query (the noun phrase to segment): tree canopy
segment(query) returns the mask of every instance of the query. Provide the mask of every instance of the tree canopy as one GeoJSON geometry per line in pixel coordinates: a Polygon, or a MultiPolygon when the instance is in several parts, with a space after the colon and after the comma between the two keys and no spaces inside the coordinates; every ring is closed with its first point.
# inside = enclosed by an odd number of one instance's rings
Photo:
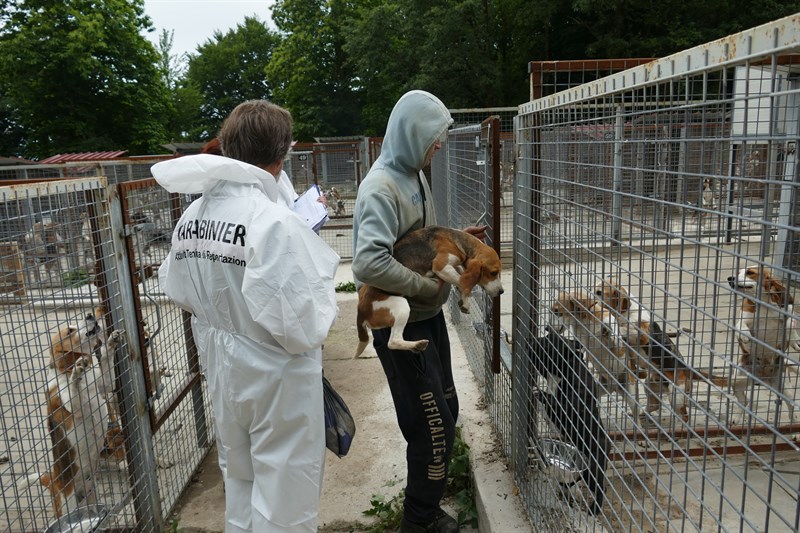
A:
{"type": "Polygon", "coordinates": [[[252,99],[273,99],[273,83],[264,73],[271,60],[281,38],[264,23],[255,17],[247,17],[242,23],[225,33],[217,31],[197,49],[197,53],[188,58],[188,67],[183,86],[184,90],[196,89],[200,97],[197,122],[191,130],[195,140],[207,140],[215,136],[226,116],[241,102],[252,99]]]}
{"type": "Polygon", "coordinates": [[[274,27],[252,16],[227,32],[216,32],[187,57],[174,57],[170,34],[163,32],[156,47],[143,36],[153,29],[140,0],[0,0],[0,154],[39,158],[65,151],[127,149],[132,154],[159,153],[161,144],[173,141],[204,141],[216,134],[225,116],[244,99],[267,98],[290,109],[294,118],[295,139],[307,141],[320,136],[381,135],[391,108],[402,93],[413,88],[429,89],[452,108],[516,106],[528,100],[528,65],[530,61],[601,58],[662,57],[800,11],[800,0],[710,0],[696,4],[672,0],[641,2],[630,0],[503,0],[277,0],[272,9],[274,27]]]}
{"type": "Polygon", "coordinates": [[[144,14],[142,1],[108,0],[101,2],[86,0],[25,0],[17,2],[5,2],[0,39],[0,75],[3,95],[8,103],[13,121],[24,133],[23,156],[41,158],[59,152],[127,149],[134,153],[158,153],[166,133],[163,121],[169,107],[169,95],[158,67],[157,52],[139,31],[151,28],[150,20],[144,14]]]}
{"type": "Polygon", "coordinates": [[[315,137],[349,135],[361,133],[358,94],[353,84],[354,78],[344,47],[345,39],[344,30],[359,2],[343,0],[284,0],[276,3],[273,9],[273,20],[283,37],[265,74],[275,82],[274,98],[276,102],[285,106],[293,114],[295,135],[298,139],[309,140],[315,137]]]}

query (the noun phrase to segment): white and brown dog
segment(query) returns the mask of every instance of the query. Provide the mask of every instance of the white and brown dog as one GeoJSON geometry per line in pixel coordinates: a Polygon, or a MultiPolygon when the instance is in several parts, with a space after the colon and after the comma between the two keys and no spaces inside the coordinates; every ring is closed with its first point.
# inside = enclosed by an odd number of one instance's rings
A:
{"type": "MultiPolygon", "coordinates": [[[[471,293],[474,286],[480,286],[493,298],[503,293],[501,278],[501,261],[495,250],[467,232],[438,226],[431,226],[410,232],[395,244],[392,257],[408,268],[426,277],[436,277],[457,287],[460,293],[459,305],[462,312],[468,313],[471,293]]],[[[357,326],[359,341],[356,358],[362,353],[369,341],[368,329],[392,328],[388,348],[395,350],[425,351],[429,340],[406,341],[402,335],[409,318],[410,306],[405,297],[392,294],[368,285],[363,285],[358,291],[357,326]]]]}
{"type": "Polygon", "coordinates": [[[611,311],[602,305],[593,297],[582,291],[567,292],[561,290],[551,307],[552,314],[564,325],[568,327],[583,346],[601,383],[606,386],[612,386],[625,389],[627,393],[625,397],[631,416],[639,416],[637,369],[634,362],[628,357],[620,331],[619,324],[611,311]]]}
{"type": "Polygon", "coordinates": [[[613,313],[619,324],[621,335],[629,352],[629,358],[633,359],[639,371],[638,375],[646,380],[647,412],[652,413],[661,407],[661,396],[672,387],[682,388],[683,394],[675,394],[673,408],[685,422],[689,421],[687,401],[692,392],[693,382],[701,378],[720,387],[727,387],[728,380],[688,366],[681,357],[678,349],[670,335],[665,332],[657,322],[653,321],[650,311],[644,307],[630,291],[613,276],[601,281],[595,288],[595,293],[604,306],[613,313]]]}
{"type": "MultiPolygon", "coordinates": [[[[98,352],[103,343],[104,336],[102,322],[105,312],[103,306],[98,306],[93,314],[87,315],[82,326],[70,325],[61,326],[50,338],[50,353],[51,357],[49,366],[58,374],[70,375],[76,361],[85,357],[90,357],[98,352]]],[[[107,397],[111,423],[116,424],[119,418],[119,414],[113,392],[107,397]]],[[[109,383],[104,388],[111,390],[115,384],[109,383]]]]}
{"type": "Polygon", "coordinates": [[[714,189],[714,182],[712,178],[705,178],[703,181],[703,187],[701,195],[701,204],[703,208],[709,210],[713,210],[717,209],[716,196],[714,189]]]}
{"type": "Polygon", "coordinates": [[[329,207],[334,210],[334,216],[343,216],[346,214],[345,209],[345,204],[338,189],[333,185],[325,194],[326,199],[329,207]]]}
{"type": "Polygon", "coordinates": [[[24,488],[37,480],[52,494],[54,515],[61,517],[64,500],[71,495],[75,495],[78,506],[97,502],[95,478],[99,461],[110,440],[119,440],[119,435],[115,433],[110,435],[108,427],[109,419],[106,397],[110,394],[114,381],[114,355],[121,342],[123,333],[119,330],[113,332],[105,343],[93,330],[98,326],[94,316],[88,315],[86,321],[88,326],[84,329],[71,327],[62,328],[62,334],[56,334],[58,341],[51,352],[54,357],[50,378],[46,391],[47,422],[51,440],[53,461],[49,472],[29,474],[19,487],[24,488]],[[87,352],[76,351],[87,347],[87,352]]]}
{"type": "MultiPolygon", "coordinates": [[[[740,307],[740,316],[737,326],[737,339],[740,349],[734,394],[742,405],[750,406],[753,401],[747,402],[745,391],[751,383],[754,377],[773,388],[777,393],[783,395],[785,374],[790,371],[796,375],[798,359],[790,357],[790,352],[796,352],[800,346],[800,337],[794,325],[793,305],[795,300],[780,280],[774,277],[770,269],[762,266],[749,266],[739,271],[737,275],[728,278],[729,286],[745,295],[740,307]]],[[[786,407],[791,423],[795,422],[793,399],[790,395],[786,407]]]]}

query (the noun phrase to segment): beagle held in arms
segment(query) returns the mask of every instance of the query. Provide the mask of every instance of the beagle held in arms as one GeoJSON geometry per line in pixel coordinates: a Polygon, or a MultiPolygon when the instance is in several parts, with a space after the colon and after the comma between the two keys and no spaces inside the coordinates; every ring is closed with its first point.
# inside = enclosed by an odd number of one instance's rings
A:
{"type": "MultiPolygon", "coordinates": [[[[407,268],[427,277],[436,277],[458,288],[460,295],[459,306],[462,312],[468,313],[472,288],[480,285],[492,298],[504,293],[500,277],[501,261],[496,251],[476,237],[464,231],[437,226],[430,226],[413,231],[401,238],[394,246],[393,257],[407,268]]],[[[406,298],[365,284],[359,290],[357,325],[359,340],[356,357],[362,353],[369,341],[369,329],[392,328],[388,348],[395,350],[425,351],[429,340],[406,341],[402,335],[409,318],[410,306],[406,298]]]]}

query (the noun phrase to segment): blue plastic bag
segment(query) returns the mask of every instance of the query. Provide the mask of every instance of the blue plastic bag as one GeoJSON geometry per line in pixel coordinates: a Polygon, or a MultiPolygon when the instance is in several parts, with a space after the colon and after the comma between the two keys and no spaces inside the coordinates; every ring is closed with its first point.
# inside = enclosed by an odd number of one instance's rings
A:
{"type": "Polygon", "coordinates": [[[354,420],[345,402],[333,388],[329,381],[323,375],[324,407],[324,412],[326,435],[326,447],[339,457],[344,457],[348,452],[355,434],[356,428],[354,420]]]}

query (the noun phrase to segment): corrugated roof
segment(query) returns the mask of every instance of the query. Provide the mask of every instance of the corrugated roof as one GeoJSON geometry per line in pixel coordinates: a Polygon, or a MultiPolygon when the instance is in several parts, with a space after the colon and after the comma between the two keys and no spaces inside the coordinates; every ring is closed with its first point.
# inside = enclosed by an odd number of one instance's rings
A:
{"type": "Polygon", "coordinates": [[[0,166],[23,165],[34,164],[38,162],[22,158],[14,157],[8,157],[0,156],[0,166]]]}
{"type": "Polygon", "coordinates": [[[195,154],[200,153],[205,143],[201,142],[181,142],[177,143],[162,144],[161,146],[168,150],[174,154],[195,154]]]}
{"type": "Polygon", "coordinates": [[[60,154],[49,157],[38,162],[41,164],[48,164],[72,162],[100,161],[114,159],[124,156],[128,151],[119,150],[117,151],[89,152],[60,154]]]}

